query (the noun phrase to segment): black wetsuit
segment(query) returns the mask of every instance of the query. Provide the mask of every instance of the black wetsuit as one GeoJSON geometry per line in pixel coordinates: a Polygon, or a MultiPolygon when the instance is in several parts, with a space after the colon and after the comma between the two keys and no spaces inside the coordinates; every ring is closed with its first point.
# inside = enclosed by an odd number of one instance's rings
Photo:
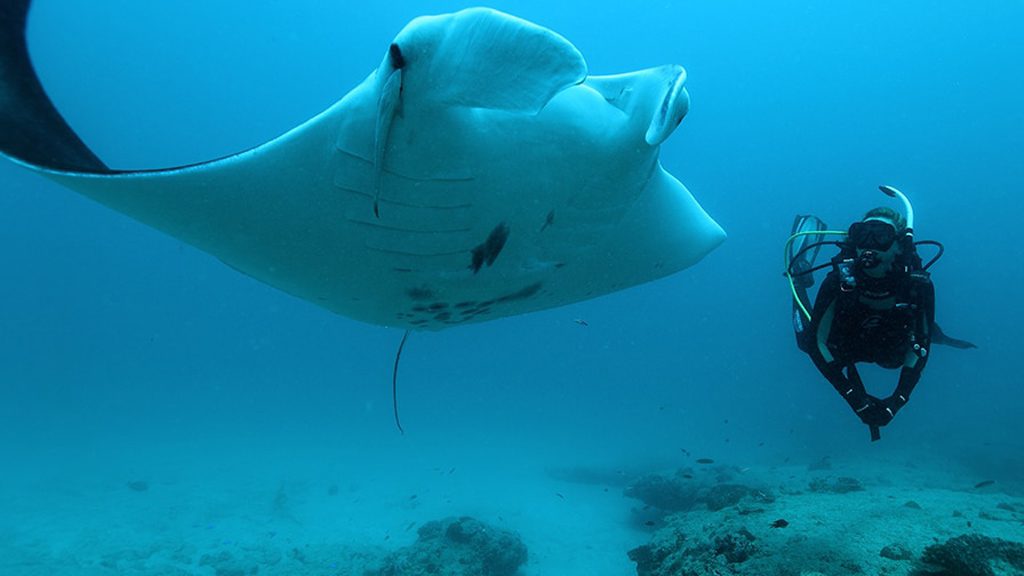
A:
{"type": "MultiPolygon", "coordinates": [[[[887,277],[876,279],[859,273],[855,287],[844,284],[836,267],[827,275],[819,291],[808,323],[797,309],[794,318],[798,346],[810,356],[815,365],[865,423],[873,427],[884,426],[907,401],[920,378],[928,358],[934,321],[934,289],[927,272],[920,269],[919,260],[913,252],[910,260],[918,266],[898,265],[887,277]],[[898,384],[892,395],[883,400],[868,395],[855,366],[858,362],[868,362],[892,369],[901,368],[898,384]],[[832,360],[827,359],[818,344],[824,316],[834,304],[834,311],[828,331],[823,340],[832,360]],[[907,362],[910,353],[916,355],[915,362],[907,362]],[[873,300],[879,303],[877,307],[868,304],[873,300]]],[[[798,295],[803,303],[810,307],[805,289],[797,286],[798,295]]]]}

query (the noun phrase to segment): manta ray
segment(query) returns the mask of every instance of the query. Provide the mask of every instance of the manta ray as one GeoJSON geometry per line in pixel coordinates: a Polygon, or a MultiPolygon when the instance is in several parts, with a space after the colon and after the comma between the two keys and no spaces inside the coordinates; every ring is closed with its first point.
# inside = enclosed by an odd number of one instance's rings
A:
{"type": "Polygon", "coordinates": [[[187,166],[147,170],[119,170],[106,166],[76,134],[50,100],[31,63],[24,33],[31,0],[8,0],[0,8],[0,154],[102,204],[209,253],[240,272],[341,315],[369,323],[413,330],[436,330],[565,305],[664,277],[696,263],[726,237],[683,185],[660,165],[659,150],[689,110],[685,70],[676,64],[609,76],[590,75],[583,57],[571,43],[553,31],[493,9],[477,8],[411,20],[383,50],[383,59],[367,78],[330,107],[271,141],[230,156],[187,166]]]}

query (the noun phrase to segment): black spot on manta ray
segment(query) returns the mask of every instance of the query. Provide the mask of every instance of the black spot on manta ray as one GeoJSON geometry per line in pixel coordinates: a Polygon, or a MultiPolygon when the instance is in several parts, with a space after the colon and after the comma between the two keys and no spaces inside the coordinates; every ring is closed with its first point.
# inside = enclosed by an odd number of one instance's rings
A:
{"type": "Polygon", "coordinates": [[[422,286],[418,287],[413,287],[406,290],[406,293],[410,299],[417,301],[422,301],[434,298],[434,292],[429,288],[422,286]]]}
{"type": "Polygon", "coordinates": [[[469,268],[473,270],[474,274],[478,272],[485,263],[489,267],[493,264],[504,247],[509,235],[510,231],[509,227],[502,221],[492,230],[485,241],[473,249],[471,263],[469,268]]]}

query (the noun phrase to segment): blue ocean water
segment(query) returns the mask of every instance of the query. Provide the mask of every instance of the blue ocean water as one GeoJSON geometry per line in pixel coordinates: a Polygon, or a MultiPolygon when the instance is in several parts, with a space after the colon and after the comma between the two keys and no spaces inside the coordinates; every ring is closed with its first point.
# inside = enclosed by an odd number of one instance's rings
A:
{"type": "MultiPolygon", "coordinates": [[[[199,479],[208,478],[216,502],[224,485],[255,485],[272,497],[279,485],[394,482],[403,495],[436,470],[464,470],[475,479],[447,495],[501,491],[520,469],[564,466],[671,467],[685,464],[687,451],[745,467],[812,461],[823,456],[861,462],[895,459],[947,469],[968,484],[987,479],[1024,489],[1023,396],[1015,357],[1024,337],[1019,300],[1024,254],[1015,234],[1024,208],[1024,110],[1021,106],[1024,4],[1010,0],[893,3],[704,0],[642,3],[499,1],[491,5],[553,29],[577,45],[596,75],[679,62],[689,70],[690,113],[662,150],[662,162],[728,232],[729,240],[699,264],[666,279],[573,306],[436,333],[414,333],[403,355],[399,390],[405,437],[396,432],[391,415],[390,369],[401,332],[341,318],[240,275],[215,259],[6,162],[0,166],[0,457],[6,499],[21,501],[47,491],[77,500],[128,481],[201,487],[169,506],[205,501],[199,479]],[[876,185],[897,185],[915,201],[918,237],[945,242],[946,256],[933,268],[939,324],[951,335],[978,343],[976,351],[937,347],[911,402],[876,443],[793,343],[788,287],[782,277],[782,246],[795,213],[813,213],[840,228],[885,201],[876,185]]],[[[43,83],[72,126],[108,165],[124,169],[173,166],[222,156],[271,139],[331,105],[377,66],[391,38],[414,16],[468,7],[459,2],[72,2],[39,0],[30,20],[29,43],[43,83]]],[[[73,539],[75,517],[45,505],[24,505],[22,526],[0,526],[0,543],[51,533],[73,539]]],[[[552,519],[576,515],[544,492],[539,500],[508,498],[508,509],[551,508],[552,519]]],[[[867,386],[881,391],[895,384],[894,373],[871,369],[867,386]]],[[[366,519],[373,538],[387,532],[366,519]]],[[[351,517],[347,528],[359,533],[360,517],[351,517]]]]}

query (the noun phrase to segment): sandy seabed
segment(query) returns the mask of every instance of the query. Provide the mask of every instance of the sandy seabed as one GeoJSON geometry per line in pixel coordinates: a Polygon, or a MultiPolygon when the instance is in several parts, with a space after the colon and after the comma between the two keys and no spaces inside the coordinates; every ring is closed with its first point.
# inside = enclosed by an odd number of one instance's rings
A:
{"type": "Polygon", "coordinates": [[[519,534],[530,555],[520,572],[524,576],[637,574],[628,551],[674,534],[700,535],[741,531],[754,541],[752,559],[727,565],[735,575],[770,566],[779,574],[911,574],[923,567],[918,560],[926,547],[965,533],[1024,542],[1024,490],[1001,479],[976,488],[985,478],[970,478],[913,463],[828,460],[748,466],[719,462],[649,470],[563,461],[555,471],[523,454],[518,460],[484,455],[444,457],[442,449],[407,458],[304,454],[269,447],[259,453],[217,445],[200,457],[193,447],[140,456],[60,452],[7,455],[10,472],[0,480],[0,573],[6,576],[77,575],[357,575],[372,574],[382,557],[416,542],[418,528],[431,520],[464,515],[519,534]],[[770,499],[748,498],[714,511],[700,500],[684,512],[669,514],[624,495],[627,486],[649,472],[684,478],[701,491],[726,483],[772,494],[770,499]],[[843,482],[852,477],[862,489],[849,492],[811,489],[843,482]],[[883,548],[896,546],[908,553],[906,559],[881,556],[883,548]]]}

